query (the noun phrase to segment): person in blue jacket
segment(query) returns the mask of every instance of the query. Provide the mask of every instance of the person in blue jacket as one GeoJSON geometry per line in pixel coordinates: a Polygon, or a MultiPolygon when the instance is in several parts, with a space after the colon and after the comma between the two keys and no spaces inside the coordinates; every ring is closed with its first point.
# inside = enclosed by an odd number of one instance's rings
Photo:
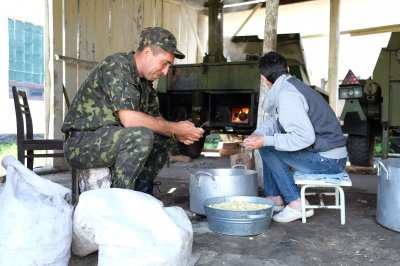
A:
{"type": "MultiPolygon", "coordinates": [[[[338,174],[344,171],[347,160],[346,139],[343,135],[340,124],[335,114],[323,97],[313,89],[295,77],[290,75],[286,60],[283,56],[275,52],[268,52],[260,58],[259,65],[262,82],[266,85],[268,94],[262,105],[262,110],[267,114],[267,118],[244,142],[246,147],[252,149],[258,149],[263,162],[264,191],[267,196],[275,201],[276,205],[274,209],[278,213],[273,216],[273,220],[277,222],[290,222],[301,218],[300,192],[294,181],[293,175],[294,171],[300,171],[307,174],[338,174]]],[[[312,216],[314,212],[312,208],[306,212],[306,217],[312,216]]]]}

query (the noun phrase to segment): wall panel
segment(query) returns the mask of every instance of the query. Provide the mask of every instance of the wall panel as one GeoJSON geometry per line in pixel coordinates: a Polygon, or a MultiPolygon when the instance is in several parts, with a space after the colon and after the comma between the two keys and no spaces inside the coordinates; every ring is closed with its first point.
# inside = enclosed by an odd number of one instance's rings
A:
{"type": "Polygon", "coordinates": [[[95,30],[94,43],[95,47],[94,54],[94,60],[98,62],[102,60],[106,56],[110,50],[110,29],[109,25],[110,7],[110,0],[102,0],[98,1],[95,1],[96,3],[95,7],[96,9],[94,21],[95,21],[95,30]]]}
{"type": "Polygon", "coordinates": [[[129,0],[124,0],[123,7],[124,17],[124,21],[122,26],[124,34],[123,51],[129,51],[134,50],[138,47],[141,29],[143,28],[143,7],[144,9],[143,1],[134,1],[133,3],[129,0]]]}
{"type": "MultiPolygon", "coordinates": [[[[85,0],[79,0],[78,13],[78,21],[79,25],[78,30],[78,59],[81,59],[91,61],[95,61],[95,16],[96,4],[99,1],[85,0]]],[[[90,69],[87,67],[82,65],[78,65],[78,84],[80,85],[85,78],[86,78],[87,74],[90,69]]]]}
{"type": "MultiPolygon", "coordinates": [[[[64,4],[64,34],[63,38],[64,40],[63,51],[63,55],[70,57],[77,58],[77,45],[78,23],[77,19],[78,11],[78,4],[79,0],[68,0],[68,4],[64,4]],[[68,45],[65,45],[65,40],[69,40],[68,45]]],[[[75,95],[78,87],[77,74],[77,68],[76,64],[67,63],[63,63],[64,69],[63,82],[68,94],[69,99],[71,102],[75,95]]],[[[61,62],[57,62],[60,64],[61,62]]]]}
{"type": "MultiPolygon", "coordinates": [[[[64,19],[63,29],[65,33],[63,37],[64,48],[63,55],[67,57],[88,61],[98,62],[108,55],[117,52],[127,52],[137,49],[141,30],[146,27],[153,26],[161,26],[167,28],[177,37],[178,47],[187,57],[183,60],[176,60],[176,63],[197,63],[197,44],[196,39],[198,14],[202,7],[186,6],[185,11],[181,1],[173,0],[64,0],[64,19]],[[192,19],[195,31],[191,28],[188,15],[192,19]]],[[[71,63],[64,63],[64,82],[71,101],[82,82],[91,68],[83,65],[71,63]]]]}
{"type": "Polygon", "coordinates": [[[123,51],[123,45],[125,42],[123,28],[125,18],[126,19],[125,15],[126,11],[131,5],[123,6],[124,0],[114,0],[110,2],[110,30],[110,44],[110,49],[109,54],[113,54],[113,53],[123,51]]]}

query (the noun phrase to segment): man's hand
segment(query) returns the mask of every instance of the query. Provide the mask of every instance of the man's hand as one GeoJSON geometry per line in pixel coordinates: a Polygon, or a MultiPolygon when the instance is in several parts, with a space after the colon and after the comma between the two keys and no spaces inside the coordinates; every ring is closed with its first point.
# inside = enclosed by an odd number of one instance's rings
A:
{"type": "Polygon", "coordinates": [[[200,128],[196,128],[194,124],[188,121],[181,121],[176,123],[175,128],[175,135],[177,139],[177,140],[187,145],[193,144],[194,142],[199,140],[203,135],[204,134],[204,130],[200,128]]]}
{"type": "Polygon", "coordinates": [[[244,140],[244,144],[246,148],[253,149],[258,149],[263,147],[264,145],[264,137],[262,136],[257,136],[253,134],[252,135],[248,137],[244,140]]]}
{"type": "Polygon", "coordinates": [[[187,145],[189,145],[200,139],[204,135],[204,130],[200,128],[195,127],[193,123],[188,121],[172,122],[165,120],[162,116],[154,117],[149,115],[142,112],[130,110],[119,110],[118,113],[122,124],[126,127],[144,127],[148,128],[154,132],[166,136],[171,136],[173,133],[177,139],[177,140],[187,145]]]}

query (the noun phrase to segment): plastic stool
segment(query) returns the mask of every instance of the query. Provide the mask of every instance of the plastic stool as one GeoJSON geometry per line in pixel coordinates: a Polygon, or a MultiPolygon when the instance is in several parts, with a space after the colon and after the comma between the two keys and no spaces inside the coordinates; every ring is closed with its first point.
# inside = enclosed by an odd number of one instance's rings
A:
{"type": "MultiPolygon", "coordinates": [[[[302,222],[306,224],[306,209],[340,209],[341,220],[341,224],[344,225],[345,223],[345,197],[344,192],[342,188],[344,186],[349,187],[353,186],[351,180],[346,172],[345,177],[338,183],[330,183],[325,181],[325,179],[315,179],[312,174],[308,174],[300,176],[294,176],[295,184],[301,187],[301,191],[300,196],[301,196],[302,218],[302,222]],[[313,195],[317,193],[306,193],[306,188],[333,188],[335,192],[320,192],[320,205],[305,205],[305,195],[313,195]],[[325,205],[322,199],[322,195],[331,195],[335,196],[335,205],[325,205]]],[[[324,177],[329,178],[329,174],[324,177]]]]}

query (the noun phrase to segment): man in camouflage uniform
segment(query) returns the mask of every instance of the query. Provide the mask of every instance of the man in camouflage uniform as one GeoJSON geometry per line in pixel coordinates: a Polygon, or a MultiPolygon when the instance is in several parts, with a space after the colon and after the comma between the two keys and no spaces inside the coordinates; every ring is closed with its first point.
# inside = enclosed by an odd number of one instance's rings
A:
{"type": "Polygon", "coordinates": [[[61,130],[67,135],[64,144],[65,156],[70,165],[79,169],[110,167],[112,171],[112,186],[116,188],[126,188],[153,194],[153,181],[168,159],[168,152],[171,137],[188,145],[200,139],[204,132],[197,128],[190,121],[171,122],[164,119],[159,112],[159,104],[156,90],[152,87],[152,82],[162,75],[166,75],[175,58],[183,59],[185,55],[176,49],[176,38],[168,31],[160,27],[145,28],[142,33],[139,47],[136,52],[118,53],[108,56],[93,69],[81,86],[73,100],[61,130]]]}

